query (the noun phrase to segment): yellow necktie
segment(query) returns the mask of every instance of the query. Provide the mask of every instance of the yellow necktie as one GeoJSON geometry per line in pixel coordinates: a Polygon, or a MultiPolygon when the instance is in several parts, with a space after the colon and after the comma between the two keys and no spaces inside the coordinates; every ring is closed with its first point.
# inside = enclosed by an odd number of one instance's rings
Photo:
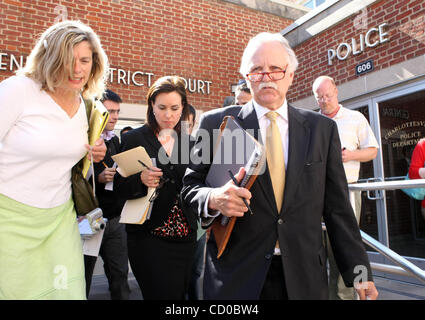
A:
{"type": "Polygon", "coordinates": [[[285,169],[284,156],[281,137],[279,129],[276,120],[278,116],[278,113],[271,111],[266,114],[266,117],[270,120],[270,124],[267,128],[266,139],[267,161],[270,175],[272,183],[274,193],[278,212],[280,212],[282,206],[284,190],[285,180],[285,169]]]}

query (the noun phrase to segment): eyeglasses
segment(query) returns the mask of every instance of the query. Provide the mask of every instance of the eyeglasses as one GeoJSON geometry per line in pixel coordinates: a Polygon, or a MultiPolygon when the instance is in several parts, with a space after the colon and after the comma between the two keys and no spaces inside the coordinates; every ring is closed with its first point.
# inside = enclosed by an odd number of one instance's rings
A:
{"type": "Polygon", "coordinates": [[[171,180],[168,178],[163,178],[161,175],[160,180],[158,186],[156,187],[154,192],[151,196],[149,200],[149,202],[153,202],[159,195],[159,189],[163,187],[163,185],[169,181],[171,180]]]}
{"type": "Polygon", "coordinates": [[[263,81],[264,76],[267,75],[270,80],[273,81],[277,81],[283,79],[285,76],[287,68],[287,65],[284,70],[270,72],[250,73],[249,73],[245,76],[249,79],[248,80],[255,82],[259,82],[263,81]]]}
{"type": "Polygon", "coordinates": [[[322,96],[315,96],[315,97],[318,102],[323,101],[327,101],[331,100],[334,96],[335,95],[335,91],[333,91],[332,94],[326,94],[322,96]]]}
{"type": "Polygon", "coordinates": [[[333,94],[332,96],[328,96],[316,97],[316,100],[320,102],[321,101],[328,101],[332,99],[333,98],[333,94]]]}

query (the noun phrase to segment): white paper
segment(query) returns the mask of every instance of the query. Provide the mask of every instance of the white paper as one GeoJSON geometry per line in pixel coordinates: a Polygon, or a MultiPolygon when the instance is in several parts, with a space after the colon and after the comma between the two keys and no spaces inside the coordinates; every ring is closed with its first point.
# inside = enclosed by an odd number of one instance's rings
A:
{"type": "Polygon", "coordinates": [[[78,224],[80,234],[82,237],[87,236],[91,236],[93,232],[87,219],[88,218],[83,218],[78,224]]]}
{"type": "Polygon", "coordinates": [[[88,182],[91,177],[93,173],[93,168],[90,164],[90,168],[89,166],[87,174],[85,178],[87,180],[88,182]]]}
{"type": "MultiPolygon", "coordinates": [[[[109,191],[113,191],[113,181],[109,182],[105,184],[105,188],[104,189],[109,191]]],[[[111,167],[115,169],[116,167],[117,169],[117,164],[114,162],[113,166],[111,167]]]]}
{"type": "MultiPolygon", "coordinates": [[[[100,230],[95,234],[93,236],[93,231],[90,226],[88,219],[86,217],[80,218],[78,223],[79,231],[81,236],[83,249],[83,254],[93,256],[98,256],[105,229],[100,230]]],[[[106,224],[108,219],[102,218],[106,226],[106,224]]]]}
{"type": "Polygon", "coordinates": [[[103,239],[104,229],[103,229],[99,231],[89,239],[83,240],[82,239],[83,250],[83,255],[96,256],[96,258],[99,254],[99,252],[102,240],[103,239]]]}

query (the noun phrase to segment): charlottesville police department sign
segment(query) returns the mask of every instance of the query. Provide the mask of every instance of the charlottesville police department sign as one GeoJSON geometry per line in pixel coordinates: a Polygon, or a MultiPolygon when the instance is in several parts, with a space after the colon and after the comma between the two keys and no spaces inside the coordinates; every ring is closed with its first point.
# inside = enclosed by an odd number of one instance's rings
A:
{"type": "Polygon", "coordinates": [[[366,48],[372,48],[389,41],[388,33],[385,30],[388,25],[387,23],[383,23],[377,27],[370,28],[365,34],[361,34],[356,38],[351,38],[351,43],[345,42],[340,43],[336,49],[330,48],[327,53],[328,59],[328,65],[332,65],[335,58],[339,60],[344,60],[348,58],[350,54],[357,55],[365,51],[366,48]]]}
{"type": "MultiPolygon", "coordinates": [[[[119,68],[109,67],[109,82],[126,85],[128,86],[133,85],[138,87],[145,86],[150,87],[152,84],[152,79],[155,74],[151,72],[126,70],[119,68]]],[[[16,56],[13,54],[4,53],[0,52],[0,71],[14,71],[23,66],[24,66],[24,62],[27,58],[23,55],[16,56]]],[[[187,90],[192,93],[196,93],[205,95],[209,95],[211,92],[212,81],[188,78],[188,79],[182,77],[185,81],[187,90]]]]}

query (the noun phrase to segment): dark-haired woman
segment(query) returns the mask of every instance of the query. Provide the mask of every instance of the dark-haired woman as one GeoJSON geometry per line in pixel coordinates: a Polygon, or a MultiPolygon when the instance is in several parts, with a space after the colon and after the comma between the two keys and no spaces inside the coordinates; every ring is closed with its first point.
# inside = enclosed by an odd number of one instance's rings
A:
{"type": "Polygon", "coordinates": [[[183,205],[180,199],[180,193],[182,186],[182,179],[188,164],[185,160],[189,153],[189,138],[184,130],[181,130],[182,120],[187,118],[188,106],[184,80],[175,76],[169,76],[158,79],[150,88],[147,95],[147,124],[126,134],[123,138],[121,152],[140,146],[144,147],[151,158],[155,160],[156,164],[140,173],[124,178],[118,175],[116,179],[116,189],[126,199],[133,199],[142,197],[147,195],[148,188],[156,188],[155,198],[149,220],[141,224],[126,224],[129,260],[132,270],[141,289],[144,299],[148,300],[157,299],[184,299],[186,295],[190,278],[192,262],[196,244],[196,232],[197,226],[195,213],[183,205]]]}

